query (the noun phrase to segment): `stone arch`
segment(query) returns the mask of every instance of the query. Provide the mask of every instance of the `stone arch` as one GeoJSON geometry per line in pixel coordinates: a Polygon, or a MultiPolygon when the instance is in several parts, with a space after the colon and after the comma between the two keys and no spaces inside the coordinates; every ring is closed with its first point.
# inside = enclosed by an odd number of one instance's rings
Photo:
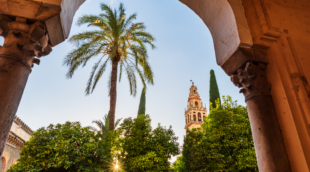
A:
{"type": "MultiPolygon", "coordinates": [[[[228,61],[232,59],[236,62],[236,59],[232,58],[240,48],[251,48],[253,45],[253,40],[246,18],[244,9],[241,0],[180,0],[179,1],[186,5],[196,13],[203,21],[209,29],[213,39],[216,58],[217,64],[221,66],[227,74],[231,74],[231,73],[236,71],[240,66],[228,66],[224,64],[228,61]]],[[[235,57],[240,61],[245,60],[239,57],[235,57]]]]}
{"type": "Polygon", "coordinates": [[[1,172],[5,172],[6,166],[6,161],[5,157],[2,157],[1,162],[1,172]]]}
{"type": "MultiPolygon", "coordinates": [[[[237,70],[247,71],[251,71],[251,67],[255,67],[256,71],[263,74],[259,76],[268,75],[273,77],[276,76],[265,71],[269,59],[268,55],[274,55],[278,53],[280,49],[274,49],[272,54],[266,51],[274,41],[281,37],[281,32],[271,26],[269,16],[269,20],[265,18],[268,14],[262,7],[264,2],[258,0],[249,5],[247,0],[179,0],[195,12],[203,21],[209,29],[213,39],[214,46],[217,64],[228,74],[235,85],[242,87],[240,78],[238,78],[237,70]],[[247,22],[251,22],[251,32],[247,22]],[[247,17],[244,8],[245,6],[247,11],[247,17]],[[256,21],[259,25],[253,25],[256,21]],[[248,14],[253,11],[254,14],[248,14]],[[255,47],[253,42],[255,39],[255,47]]],[[[256,77],[256,88],[254,89],[254,84],[251,85],[251,90],[266,88],[266,95],[270,96],[262,96],[261,91],[258,93],[248,90],[243,92],[245,96],[251,95],[253,99],[246,99],[250,119],[253,138],[258,165],[260,171],[284,171],[291,172],[291,167],[281,130],[274,105],[271,97],[271,92],[267,90],[270,86],[266,78],[264,79],[265,85],[256,77]],[[260,132],[265,130],[270,132],[268,133],[260,132]],[[266,120],[264,120],[260,117],[266,117],[266,120]],[[259,123],[258,121],[268,121],[259,123]],[[265,129],[260,129],[263,125],[265,129]]],[[[279,53],[279,59],[284,55],[279,53]]],[[[288,140],[291,136],[286,135],[288,140]]],[[[290,159],[293,160],[297,154],[290,159]]]]}

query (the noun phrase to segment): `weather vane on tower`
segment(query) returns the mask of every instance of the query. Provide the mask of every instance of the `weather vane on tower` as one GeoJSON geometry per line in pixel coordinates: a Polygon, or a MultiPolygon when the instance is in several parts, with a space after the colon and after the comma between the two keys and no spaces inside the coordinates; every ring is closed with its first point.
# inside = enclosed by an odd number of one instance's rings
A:
{"type": "Polygon", "coordinates": [[[190,82],[192,82],[192,86],[194,86],[194,83],[191,79],[190,82]]]}

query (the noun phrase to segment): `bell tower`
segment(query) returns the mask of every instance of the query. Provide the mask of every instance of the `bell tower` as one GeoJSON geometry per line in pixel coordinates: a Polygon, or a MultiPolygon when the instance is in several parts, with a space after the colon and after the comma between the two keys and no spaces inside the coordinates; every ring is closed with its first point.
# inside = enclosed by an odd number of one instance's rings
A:
{"type": "Polygon", "coordinates": [[[196,85],[195,87],[193,82],[192,81],[192,86],[190,87],[190,91],[187,105],[187,109],[185,111],[185,118],[186,122],[185,129],[199,128],[204,121],[204,120],[207,115],[207,108],[203,106],[203,104],[198,93],[196,85]]]}

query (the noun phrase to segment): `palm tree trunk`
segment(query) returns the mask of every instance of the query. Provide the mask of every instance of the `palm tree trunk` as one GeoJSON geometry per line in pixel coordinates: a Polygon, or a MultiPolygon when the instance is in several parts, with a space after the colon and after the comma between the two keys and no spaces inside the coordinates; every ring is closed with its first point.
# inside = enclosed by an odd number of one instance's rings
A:
{"type": "Polygon", "coordinates": [[[113,60],[112,64],[111,79],[110,96],[110,105],[109,128],[110,131],[114,130],[115,126],[115,112],[116,106],[117,90],[117,78],[118,62],[120,61],[113,60]]]}

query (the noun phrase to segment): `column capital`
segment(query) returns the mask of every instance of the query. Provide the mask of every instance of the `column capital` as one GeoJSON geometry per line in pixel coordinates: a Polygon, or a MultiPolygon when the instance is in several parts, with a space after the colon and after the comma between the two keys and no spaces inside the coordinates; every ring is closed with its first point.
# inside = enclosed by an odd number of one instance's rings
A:
{"type": "Polygon", "coordinates": [[[255,64],[251,61],[246,63],[245,67],[238,70],[236,74],[231,75],[231,80],[237,87],[241,88],[240,93],[243,93],[245,97],[245,101],[247,101],[252,98],[256,96],[270,96],[270,89],[271,87],[267,80],[265,71],[266,69],[266,64],[260,63],[255,64]]]}
{"type": "Polygon", "coordinates": [[[0,58],[9,58],[14,59],[28,67],[30,71],[34,64],[38,64],[39,66],[40,60],[37,58],[48,55],[52,50],[46,28],[44,24],[39,21],[32,21],[25,18],[17,17],[11,17],[3,15],[0,15],[0,36],[4,37],[4,42],[3,46],[0,46],[0,58]]]}

